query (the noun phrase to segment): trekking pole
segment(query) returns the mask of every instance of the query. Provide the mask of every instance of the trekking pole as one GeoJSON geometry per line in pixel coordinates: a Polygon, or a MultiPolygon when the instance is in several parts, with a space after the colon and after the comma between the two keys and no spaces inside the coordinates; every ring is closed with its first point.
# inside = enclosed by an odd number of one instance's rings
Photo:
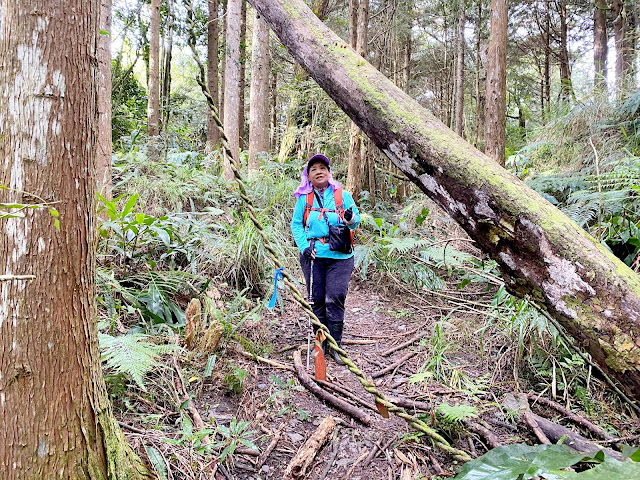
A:
{"type": "MultiPolygon", "coordinates": [[[[313,275],[314,259],[312,256],[310,263],[310,276],[309,289],[308,302],[312,310],[314,305],[313,292],[313,275]]],[[[306,364],[307,371],[309,371],[310,365],[310,352],[311,334],[312,328],[311,321],[311,317],[312,316],[308,315],[308,320],[307,343],[307,366],[306,364]]],[[[313,251],[315,241],[312,241],[311,246],[313,251]]]]}

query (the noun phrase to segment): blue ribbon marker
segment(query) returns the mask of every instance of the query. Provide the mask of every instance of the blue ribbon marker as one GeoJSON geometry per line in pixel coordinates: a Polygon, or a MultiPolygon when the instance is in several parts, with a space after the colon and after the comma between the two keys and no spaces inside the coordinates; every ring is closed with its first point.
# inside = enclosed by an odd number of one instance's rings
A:
{"type": "Polygon", "coordinates": [[[285,267],[281,267],[276,270],[276,271],[274,279],[274,291],[268,305],[268,308],[273,308],[276,306],[277,294],[277,284],[278,280],[283,278],[282,272],[284,268],[285,267]]]}

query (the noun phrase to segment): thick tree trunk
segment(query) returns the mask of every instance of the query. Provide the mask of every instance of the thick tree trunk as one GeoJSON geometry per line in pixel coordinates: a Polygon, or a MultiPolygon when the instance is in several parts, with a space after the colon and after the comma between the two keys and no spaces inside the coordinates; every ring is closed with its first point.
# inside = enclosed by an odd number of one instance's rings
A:
{"type": "Polygon", "coordinates": [[[457,54],[456,71],[456,84],[455,103],[456,107],[455,114],[455,130],[458,135],[462,137],[463,133],[464,103],[464,58],[465,42],[464,31],[466,22],[465,1],[461,0],[459,3],[460,13],[458,29],[457,54]]]}
{"type": "Polygon", "coordinates": [[[270,128],[271,142],[271,149],[275,152],[278,142],[278,126],[277,117],[278,119],[277,110],[278,105],[277,101],[278,97],[277,84],[277,79],[278,77],[276,69],[272,72],[271,87],[271,124],[270,128]]]}
{"type": "Polygon", "coordinates": [[[510,292],[525,297],[545,308],[573,335],[605,372],[617,379],[631,396],[640,399],[640,277],[549,203],[523,183],[456,135],[364,60],[312,14],[302,0],[251,0],[292,55],[315,78],[317,82],[403,172],[466,230],[482,249],[498,262],[510,292]]]}
{"type": "Polygon", "coordinates": [[[0,143],[3,166],[0,175],[0,201],[13,204],[49,202],[58,212],[52,215],[47,208],[22,210],[23,217],[1,219],[0,256],[2,260],[0,287],[0,477],[4,480],[43,479],[134,479],[151,478],[127,444],[113,416],[102,375],[97,336],[95,293],[95,247],[97,88],[98,0],[68,0],[63,10],[57,2],[1,0],[0,55],[4,62],[0,74],[0,131],[5,132],[0,143]],[[33,275],[31,280],[9,279],[15,275],[33,275]]]}
{"type": "MultiPolygon", "coordinates": [[[[218,71],[218,47],[219,43],[218,39],[219,31],[218,4],[218,0],[208,0],[208,27],[207,32],[208,36],[207,51],[207,84],[209,92],[216,106],[219,104],[218,71]]],[[[213,117],[213,113],[211,109],[207,109],[207,130],[206,153],[209,154],[216,150],[220,142],[219,130],[213,117]]]]}
{"type": "Polygon", "coordinates": [[[151,18],[150,35],[149,58],[148,95],[147,120],[148,135],[150,138],[159,136],[159,94],[160,90],[159,83],[159,51],[160,29],[160,10],[161,0],[151,0],[151,18]]]}
{"type": "Polygon", "coordinates": [[[607,43],[608,39],[607,33],[606,10],[607,12],[605,0],[595,0],[594,5],[594,86],[599,89],[607,91],[607,63],[608,47],[607,43]]]}
{"type": "Polygon", "coordinates": [[[268,25],[256,10],[253,28],[251,75],[249,130],[249,176],[253,175],[258,169],[258,159],[257,154],[268,152],[269,148],[269,63],[269,36],[270,30],[268,25]]]}
{"type": "MultiPolygon", "coordinates": [[[[239,139],[240,133],[238,120],[240,85],[240,36],[242,0],[228,0],[227,6],[225,72],[224,107],[224,117],[223,122],[225,133],[228,139],[234,162],[239,162],[239,139]]],[[[229,159],[225,156],[224,163],[224,169],[225,177],[229,180],[233,179],[233,173],[229,159]]]]}
{"type": "Polygon", "coordinates": [[[100,34],[98,42],[98,130],[96,161],[97,171],[96,175],[98,190],[107,200],[111,200],[112,196],[112,119],[112,107],[111,102],[112,84],[111,61],[111,46],[112,0],[100,0],[100,32],[109,32],[100,34]]]}
{"type": "Polygon", "coordinates": [[[488,54],[486,97],[486,107],[485,124],[486,128],[485,139],[485,153],[503,167],[505,163],[505,137],[506,115],[506,66],[507,22],[507,0],[492,0],[490,12],[490,36],[488,54]]]}

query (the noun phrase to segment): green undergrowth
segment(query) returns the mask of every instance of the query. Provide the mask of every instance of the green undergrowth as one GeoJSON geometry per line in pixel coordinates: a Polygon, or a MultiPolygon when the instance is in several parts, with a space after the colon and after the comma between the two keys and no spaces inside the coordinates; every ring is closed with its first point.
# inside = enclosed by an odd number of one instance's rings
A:
{"type": "Polygon", "coordinates": [[[534,140],[508,159],[507,166],[547,199],[600,241],[629,266],[633,266],[640,250],[640,108],[640,89],[627,95],[622,101],[615,103],[599,95],[594,95],[585,103],[564,113],[560,113],[545,126],[539,129],[534,140]]]}

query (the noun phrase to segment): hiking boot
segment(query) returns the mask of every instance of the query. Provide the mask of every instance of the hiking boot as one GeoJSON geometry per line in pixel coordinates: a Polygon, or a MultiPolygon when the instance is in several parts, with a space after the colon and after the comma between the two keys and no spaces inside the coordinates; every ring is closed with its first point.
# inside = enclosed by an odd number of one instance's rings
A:
{"type": "Polygon", "coordinates": [[[343,366],[347,364],[343,361],[335,350],[331,349],[330,354],[331,357],[337,365],[343,366]]]}

